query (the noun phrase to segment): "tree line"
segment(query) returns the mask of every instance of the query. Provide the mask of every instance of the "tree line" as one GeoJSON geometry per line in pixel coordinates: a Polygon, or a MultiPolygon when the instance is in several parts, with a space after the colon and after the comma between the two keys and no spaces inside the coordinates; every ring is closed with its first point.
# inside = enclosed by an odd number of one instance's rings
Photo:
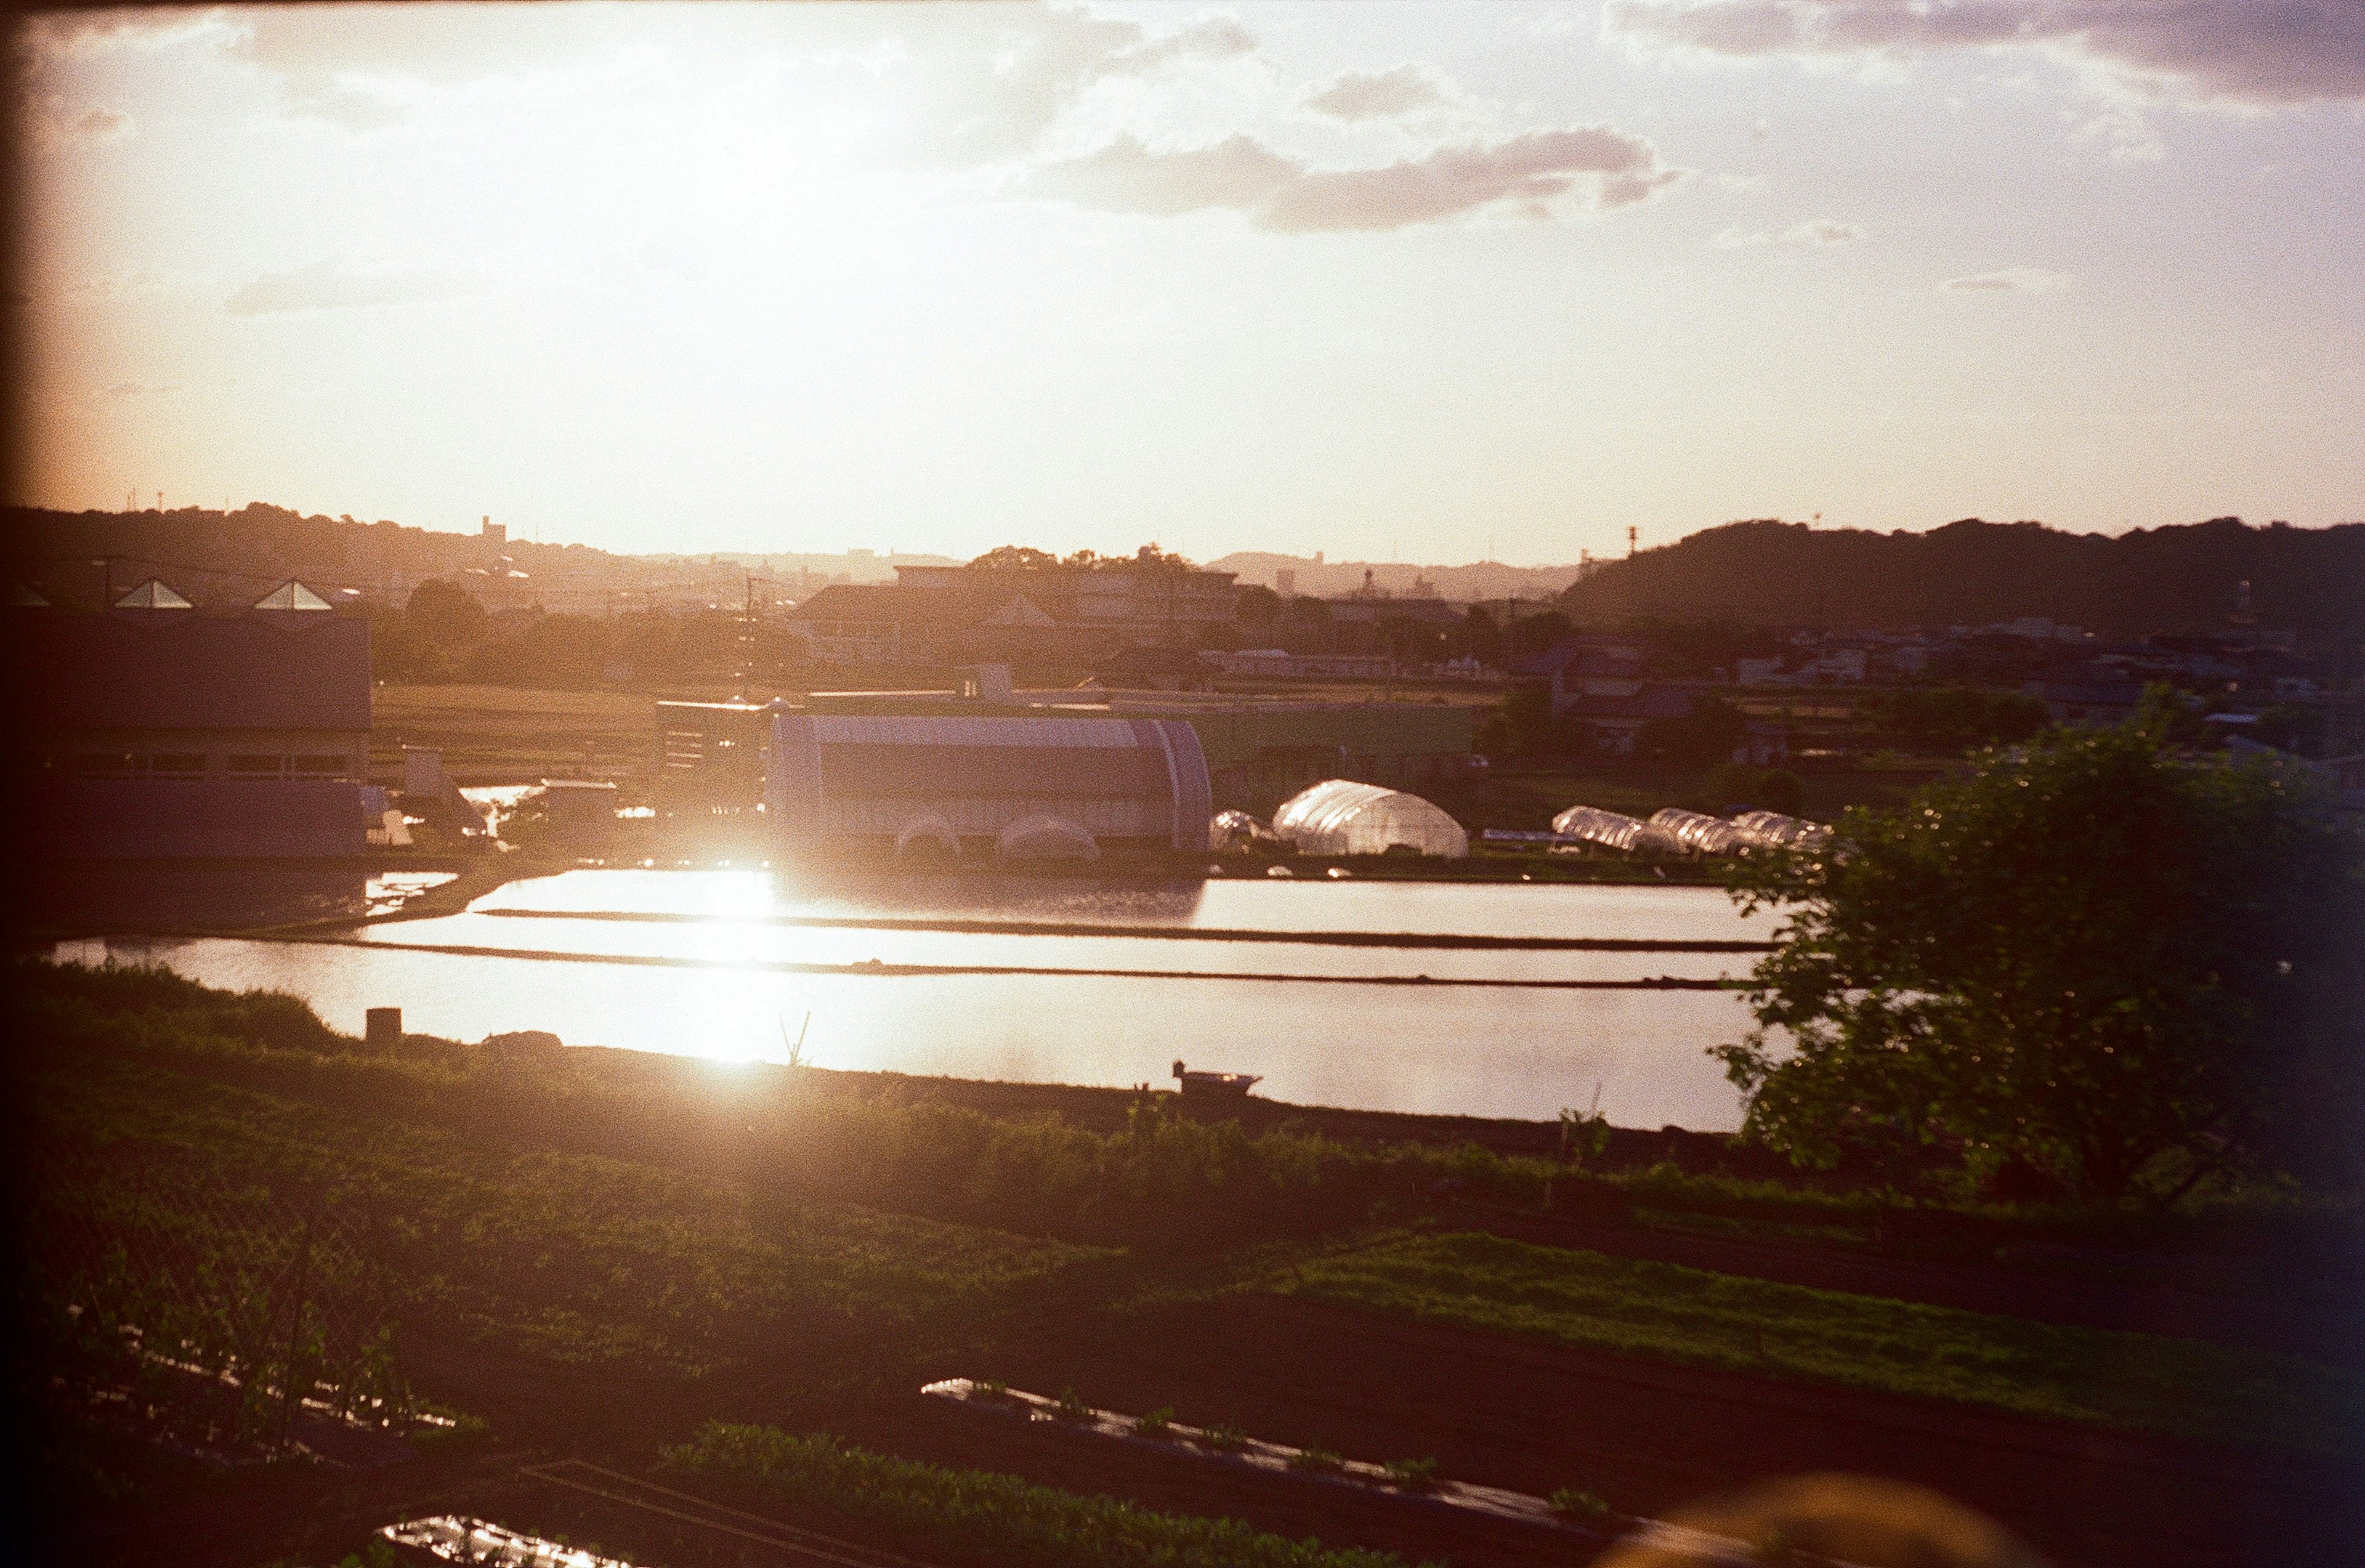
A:
{"type": "Polygon", "coordinates": [[[2312,530],[2223,519],[2104,536],[2073,533],[2034,522],[1994,523],[1970,518],[1922,532],[1826,529],[1767,519],[1739,521],[1691,534],[1674,544],[1604,564],[1562,594],[1562,608],[1587,622],[1646,617],[1873,629],[1986,625],[2038,616],[2113,634],[2281,628],[2317,644],[2365,636],[2365,521],[2312,530]]]}

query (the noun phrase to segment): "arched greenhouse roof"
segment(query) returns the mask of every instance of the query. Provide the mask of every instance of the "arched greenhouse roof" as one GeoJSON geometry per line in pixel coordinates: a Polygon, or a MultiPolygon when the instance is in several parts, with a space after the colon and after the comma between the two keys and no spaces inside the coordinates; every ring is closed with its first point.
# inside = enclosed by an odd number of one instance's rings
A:
{"type": "Polygon", "coordinates": [[[1742,813],[1732,818],[1732,824],[1751,844],[1772,846],[1810,846],[1827,841],[1832,833],[1828,827],[1782,813],[1765,810],[1756,810],[1742,813]]]}
{"type": "Polygon", "coordinates": [[[1672,806],[1653,813],[1649,825],[1662,829],[1693,852],[1709,855],[1726,855],[1747,846],[1749,840],[1735,825],[1722,819],[1672,806]]]}
{"type": "Polygon", "coordinates": [[[1378,855],[1398,847],[1442,857],[1464,857],[1468,852],[1467,834],[1448,813],[1419,797],[1373,785],[1334,779],[1319,783],[1283,802],[1274,814],[1272,830],[1306,853],[1323,855],[1378,855]]]}
{"type": "Polygon", "coordinates": [[[1563,812],[1552,820],[1553,832],[1629,853],[1652,852],[1665,854],[1682,853],[1684,846],[1663,829],[1635,818],[1599,808],[1579,805],[1563,812]]]}

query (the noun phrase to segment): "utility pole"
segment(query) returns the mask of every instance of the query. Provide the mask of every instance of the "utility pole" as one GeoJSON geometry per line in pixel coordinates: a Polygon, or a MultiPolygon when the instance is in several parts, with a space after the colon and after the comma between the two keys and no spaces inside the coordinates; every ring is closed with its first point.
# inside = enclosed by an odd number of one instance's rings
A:
{"type": "Polygon", "coordinates": [[[1629,547],[1629,555],[1631,559],[1637,552],[1639,537],[1639,526],[1630,525],[1627,530],[1629,547]]]}

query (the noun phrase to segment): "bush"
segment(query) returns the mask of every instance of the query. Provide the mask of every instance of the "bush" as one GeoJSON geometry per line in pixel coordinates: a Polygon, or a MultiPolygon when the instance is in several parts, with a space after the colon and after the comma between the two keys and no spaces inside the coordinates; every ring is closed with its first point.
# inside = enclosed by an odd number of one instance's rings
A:
{"type": "Polygon", "coordinates": [[[1174,1412],[1172,1406],[1160,1406],[1147,1413],[1135,1422],[1134,1431],[1138,1435],[1149,1438],[1162,1439],[1171,1436],[1174,1412]]]}
{"type": "Polygon", "coordinates": [[[1593,1492],[1563,1486],[1553,1491],[1547,1500],[1553,1512],[1565,1518],[1580,1521],[1597,1523],[1607,1519],[1610,1512],[1608,1505],[1593,1492]]]}
{"type": "Polygon", "coordinates": [[[1220,1452],[1234,1452],[1244,1449],[1248,1440],[1246,1433],[1236,1425],[1228,1423],[1217,1423],[1203,1429],[1200,1440],[1203,1445],[1220,1452]]]}
{"type": "Polygon", "coordinates": [[[1344,1462],[1336,1452],[1316,1446],[1309,1446],[1294,1454],[1288,1462],[1290,1469],[1301,1472],[1318,1473],[1334,1473],[1342,1470],[1344,1462]]]}
{"type": "Polygon", "coordinates": [[[770,1499],[809,1507],[850,1522],[884,1527],[925,1538],[933,1554],[963,1564],[1024,1562],[1053,1568],[1132,1568],[1147,1562],[1171,1568],[1402,1568],[1395,1555],[1293,1540],[1235,1521],[1156,1513],[1103,1496],[1082,1496],[998,1473],[951,1470],[845,1446],[827,1433],[798,1437],[763,1427],[710,1425],[690,1443],[667,1450],[665,1463],[677,1473],[702,1481],[729,1483],[770,1499]]]}
{"type": "Polygon", "coordinates": [[[1384,1467],[1392,1484],[1403,1490],[1419,1492],[1430,1490],[1437,1484],[1439,1462],[1433,1458],[1403,1459],[1387,1462],[1384,1467]]]}

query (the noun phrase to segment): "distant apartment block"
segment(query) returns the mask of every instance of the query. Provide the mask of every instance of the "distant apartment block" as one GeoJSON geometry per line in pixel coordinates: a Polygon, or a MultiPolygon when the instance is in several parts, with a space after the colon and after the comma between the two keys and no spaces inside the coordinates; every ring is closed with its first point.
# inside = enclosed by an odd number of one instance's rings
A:
{"type": "Polygon", "coordinates": [[[364,783],[371,707],[368,623],[299,583],[286,583],[250,609],[201,610],[164,583],[151,581],[116,599],[116,608],[95,613],[26,606],[4,612],[20,690],[11,745],[24,812],[18,827],[32,853],[62,858],[314,857],[360,854],[383,822],[385,800],[364,783]]]}
{"type": "Polygon", "coordinates": [[[1238,593],[1232,573],[1116,564],[1090,567],[1066,566],[1024,568],[899,565],[895,585],[831,585],[795,608],[787,623],[814,661],[846,666],[900,665],[942,667],[961,664],[1060,662],[1088,664],[1125,646],[1200,646],[1214,629],[1231,622],[1238,593]]]}

